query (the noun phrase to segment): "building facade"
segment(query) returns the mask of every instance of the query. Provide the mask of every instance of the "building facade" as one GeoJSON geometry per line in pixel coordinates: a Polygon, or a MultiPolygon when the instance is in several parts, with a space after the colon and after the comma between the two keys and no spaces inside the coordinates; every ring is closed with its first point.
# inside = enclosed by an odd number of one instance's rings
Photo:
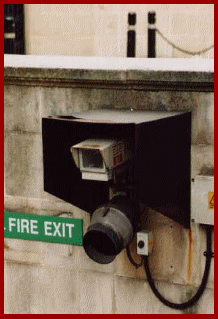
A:
{"type": "MultiPolygon", "coordinates": [[[[184,50],[196,52],[210,47],[213,43],[213,5],[158,4],[154,5],[88,4],[25,4],[24,8],[25,34],[25,55],[5,55],[4,92],[4,141],[5,145],[4,160],[4,210],[10,212],[55,217],[59,216],[83,219],[83,231],[85,232],[90,224],[90,214],[44,191],[42,135],[42,117],[106,108],[113,109],[192,112],[191,172],[192,178],[214,167],[214,108],[213,77],[213,49],[199,55],[210,60],[142,59],[126,59],[127,33],[127,12],[137,12],[136,33],[136,57],[144,59],[147,55],[147,12],[154,10],[156,14],[156,27],[173,43],[184,50]],[[179,78],[192,85],[184,90],[173,90],[160,87],[160,83],[167,83],[166,73],[174,81],[179,78]],[[159,84],[157,89],[151,79],[155,79],[159,84]],[[195,88],[193,81],[197,83],[195,88]]],[[[80,246],[11,238],[4,237],[4,314],[214,314],[214,263],[212,259],[208,283],[200,301],[190,308],[182,310],[172,309],[162,304],[155,296],[149,287],[144,268],[137,268],[130,262],[125,249],[109,265],[99,265],[89,258],[80,246]]],[[[189,300],[196,292],[201,282],[205,266],[206,234],[203,226],[194,222],[189,230],[161,213],[144,208],[145,222],[154,235],[154,248],[149,260],[156,286],[163,295],[172,302],[179,303],[189,300]]],[[[197,57],[180,51],[167,42],[157,33],[157,58],[184,58],[197,57]]],[[[139,264],[141,259],[136,252],[136,237],[129,247],[134,259],[139,264]]]]}
{"type": "MultiPolygon", "coordinates": [[[[147,44],[148,12],[153,11],[156,13],[156,26],[165,38],[164,39],[158,32],[156,39],[156,58],[189,58],[194,55],[179,50],[172,46],[169,42],[182,49],[193,52],[198,52],[209,48],[214,42],[214,4],[94,4],[24,4],[25,45],[26,54],[41,55],[97,56],[106,57],[126,57],[128,23],[127,22],[129,12],[136,12],[136,57],[142,58],[147,57],[147,44]]],[[[213,48],[199,55],[203,58],[214,58],[214,52],[213,48]]]]}

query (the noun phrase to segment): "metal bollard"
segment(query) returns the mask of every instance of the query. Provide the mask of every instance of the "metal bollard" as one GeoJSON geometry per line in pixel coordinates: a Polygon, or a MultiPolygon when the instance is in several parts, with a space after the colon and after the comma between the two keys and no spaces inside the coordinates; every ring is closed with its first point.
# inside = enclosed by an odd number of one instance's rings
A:
{"type": "Polygon", "coordinates": [[[136,33],[135,29],[136,21],[136,13],[129,13],[128,16],[128,24],[127,41],[127,57],[135,57],[135,53],[136,39],[136,33]]]}
{"type": "Polygon", "coordinates": [[[148,58],[155,58],[156,56],[155,48],[156,44],[156,24],[155,26],[156,21],[155,16],[156,18],[156,13],[154,12],[149,12],[148,15],[148,58]]]}

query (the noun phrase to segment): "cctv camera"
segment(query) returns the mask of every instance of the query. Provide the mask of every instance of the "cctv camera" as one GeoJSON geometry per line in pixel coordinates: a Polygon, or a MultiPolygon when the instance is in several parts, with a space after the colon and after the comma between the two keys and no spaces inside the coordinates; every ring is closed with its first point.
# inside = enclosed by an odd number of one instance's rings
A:
{"type": "Polygon", "coordinates": [[[111,180],[113,176],[115,170],[119,169],[119,173],[125,170],[124,163],[131,159],[132,153],[132,149],[131,145],[130,140],[124,140],[102,139],[88,139],[71,147],[72,155],[75,163],[82,173],[82,179],[90,180],[107,181],[111,180]]]}

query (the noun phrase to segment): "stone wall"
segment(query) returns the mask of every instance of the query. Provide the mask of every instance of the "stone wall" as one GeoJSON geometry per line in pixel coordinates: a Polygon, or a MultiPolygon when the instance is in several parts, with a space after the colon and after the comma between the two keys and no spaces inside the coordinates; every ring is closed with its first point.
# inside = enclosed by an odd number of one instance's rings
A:
{"type": "MultiPolygon", "coordinates": [[[[125,108],[163,110],[193,110],[192,141],[192,176],[196,176],[204,166],[209,167],[213,166],[214,146],[213,92],[209,89],[204,92],[182,90],[181,83],[181,91],[153,90],[148,82],[137,79],[137,72],[123,60],[123,70],[116,66],[116,62],[105,60],[107,67],[103,70],[79,69],[70,65],[68,69],[57,67],[57,61],[46,69],[45,60],[38,60],[34,57],[24,57],[19,61],[14,56],[14,63],[5,55],[5,86],[4,97],[5,123],[4,130],[5,152],[5,210],[19,212],[56,216],[61,213],[83,219],[85,232],[89,224],[91,215],[43,191],[43,177],[41,117],[56,114],[68,114],[75,111],[104,108],[125,108]],[[131,78],[131,82],[127,82],[127,76],[131,78]],[[40,67],[40,63],[45,65],[40,67]]],[[[143,266],[137,269],[129,262],[125,249],[110,265],[99,265],[88,258],[82,247],[5,238],[4,264],[5,268],[4,277],[5,314],[89,314],[96,313],[109,314],[134,313],[165,314],[190,313],[213,314],[214,276],[213,260],[207,287],[199,303],[190,309],[182,311],[177,311],[163,305],[154,295],[148,285],[143,266]]],[[[154,234],[155,244],[150,260],[151,269],[158,288],[168,300],[181,303],[194,294],[202,279],[205,261],[203,254],[206,248],[206,235],[203,227],[194,223],[189,231],[161,214],[148,210],[148,224],[154,234]]],[[[212,83],[212,72],[201,72],[196,78],[192,77],[199,88],[204,81],[212,83]]],[[[130,247],[134,257],[139,263],[140,257],[136,255],[135,239],[130,247]]],[[[171,80],[180,81],[181,74],[171,71],[171,80]]],[[[151,77],[158,76],[154,71],[145,69],[140,71],[145,77],[148,71],[151,77]]],[[[162,73],[161,78],[162,87],[166,86],[166,80],[162,73]]]]}
{"type": "MultiPolygon", "coordinates": [[[[147,38],[148,20],[147,15],[149,11],[156,11],[156,23],[157,27],[169,40],[182,49],[196,52],[204,49],[210,46],[214,43],[214,4],[24,4],[25,34],[25,42],[26,54],[45,55],[89,56],[110,57],[126,57],[127,39],[127,20],[128,12],[135,12],[137,15],[136,32],[136,58],[147,57],[147,38]]],[[[174,48],[165,41],[157,33],[156,50],[157,58],[189,58],[189,55],[174,48]]],[[[214,49],[202,54],[203,58],[214,58],[214,49]]]]}

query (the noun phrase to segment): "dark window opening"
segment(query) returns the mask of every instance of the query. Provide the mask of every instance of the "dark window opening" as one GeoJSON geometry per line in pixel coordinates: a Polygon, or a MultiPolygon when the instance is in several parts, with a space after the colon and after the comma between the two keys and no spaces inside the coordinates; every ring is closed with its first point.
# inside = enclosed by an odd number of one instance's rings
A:
{"type": "Polygon", "coordinates": [[[7,54],[25,54],[24,39],[24,5],[22,4],[4,4],[4,53],[7,54]]]}

